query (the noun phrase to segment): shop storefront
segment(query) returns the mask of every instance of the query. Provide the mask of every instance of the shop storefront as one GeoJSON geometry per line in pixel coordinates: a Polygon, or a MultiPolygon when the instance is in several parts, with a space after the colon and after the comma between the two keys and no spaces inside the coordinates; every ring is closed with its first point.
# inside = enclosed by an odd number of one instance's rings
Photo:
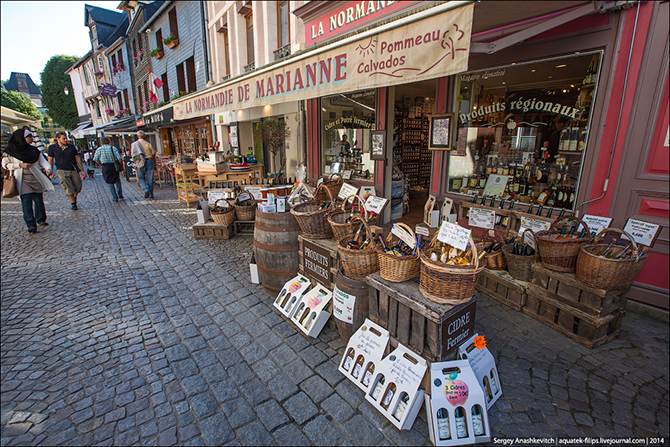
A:
{"type": "Polygon", "coordinates": [[[141,129],[149,132],[156,133],[157,139],[156,146],[163,155],[172,155],[176,154],[175,147],[171,144],[170,131],[171,126],[174,126],[173,110],[172,105],[167,105],[142,116],[144,124],[141,129]]]}

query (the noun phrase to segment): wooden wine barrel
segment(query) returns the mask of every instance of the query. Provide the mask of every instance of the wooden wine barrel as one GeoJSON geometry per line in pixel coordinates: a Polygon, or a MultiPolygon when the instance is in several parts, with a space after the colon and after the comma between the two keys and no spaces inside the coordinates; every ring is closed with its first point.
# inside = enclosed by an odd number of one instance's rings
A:
{"type": "MultiPolygon", "coordinates": [[[[369,287],[365,280],[354,279],[347,276],[341,267],[336,278],[335,287],[340,291],[349,295],[355,296],[355,303],[353,311],[353,317],[351,323],[344,322],[339,319],[335,319],[338,331],[343,342],[346,344],[352,335],[362,326],[369,314],[369,287]]],[[[338,291],[334,291],[334,300],[336,292],[338,291]]]]}
{"type": "Polygon", "coordinates": [[[277,296],[284,284],[298,273],[300,260],[298,236],[301,232],[299,225],[292,214],[288,212],[282,213],[264,213],[256,210],[256,216],[254,232],[254,252],[259,271],[260,280],[266,292],[272,296],[277,296]]]}

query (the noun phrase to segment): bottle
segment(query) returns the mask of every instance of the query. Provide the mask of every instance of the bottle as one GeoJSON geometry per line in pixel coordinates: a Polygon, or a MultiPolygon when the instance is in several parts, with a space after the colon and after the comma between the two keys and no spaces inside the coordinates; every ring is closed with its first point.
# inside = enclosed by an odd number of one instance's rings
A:
{"type": "Polygon", "coordinates": [[[456,433],[458,438],[464,438],[468,437],[467,427],[466,420],[466,415],[465,410],[461,407],[457,407],[455,411],[456,433]]]}
{"type": "Polygon", "coordinates": [[[478,183],[478,187],[482,189],[485,188],[487,178],[483,173],[479,176],[478,183]]]}
{"type": "Polygon", "coordinates": [[[375,401],[378,400],[379,396],[380,395],[383,388],[383,386],[385,382],[385,377],[381,374],[379,378],[377,381],[373,390],[371,394],[371,396],[375,401]]]}
{"type": "Polygon", "coordinates": [[[396,408],[393,413],[393,417],[398,421],[401,421],[409,403],[409,397],[407,393],[403,392],[397,404],[396,408]]]}
{"type": "Polygon", "coordinates": [[[353,361],[354,355],[354,349],[350,348],[343,364],[343,369],[347,371],[348,371],[353,361]]]}
{"type": "Polygon", "coordinates": [[[370,362],[367,367],[362,380],[362,384],[366,387],[368,387],[375,369],[375,366],[373,362],[370,362]]]}
{"type": "Polygon", "coordinates": [[[441,407],[437,412],[437,421],[438,435],[440,440],[446,440],[451,439],[450,427],[449,422],[449,416],[447,410],[441,407]]]}
{"type": "Polygon", "coordinates": [[[515,241],[514,243],[513,250],[513,254],[516,255],[520,255],[519,251],[518,242],[519,241],[515,241]]]}
{"type": "Polygon", "coordinates": [[[540,205],[536,214],[538,216],[542,216],[543,207],[544,206],[540,205]]]}
{"type": "Polygon", "coordinates": [[[472,408],[472,414],[473,432],[475,436],[481,436],[485,434],[482,411],[481,407],[476,403],[472,408]]]}
{"type": "Polygon", "coordinates": [[[381,403],[381,406],[386,410],[388,410],[388,408],[394,396],[396,390],[396,386],[395,383],[391,382],[388,386],[386,390],[386,392],[383,399],[381,403]]]}
{"type": "Polygon", "coordinates": [[[566,211],[566,209],[564,208],[562,208],[557,219],[559,219],[563,216],[566,211]]]}
{"type": "Polygon", "coordinates": [[[596,256],[605,257],[606,257],[607,252],[609,251],[616,241],[616,239],[613,239],[610,243],[605,249],[600,251],[596,256]]]}
{"type": "Polygon", "coordinates": [[[363,355],[359,355],[357,359],[353,370],[352,375],[357,380],[359,376],[362,368],[363,367],[364,359],[363,355]]]}
{"type": "Polygon", "coordinates": [[[611,257],[615,259],[620,259],[624,258],[628,250],[631,246],[631,243],[628,243],[621,251],[614,256],[611,257]]]}
{"type": "Polygon", "coordinates": [[[492,368],[490,371],[490,376],[491,384],[493,395],[495,395],[499,392],[499,388],[498,383],[496,377],[495,370],[492,368]]]}

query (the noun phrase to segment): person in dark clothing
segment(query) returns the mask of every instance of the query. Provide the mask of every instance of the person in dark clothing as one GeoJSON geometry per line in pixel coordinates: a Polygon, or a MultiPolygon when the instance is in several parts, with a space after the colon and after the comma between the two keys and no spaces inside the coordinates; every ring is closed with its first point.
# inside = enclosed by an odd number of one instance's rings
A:
{"type": "Polygon", "coordinates": [[[48,162],[52,169],[55,160],[58,178],[70,201],[72,210],[77,210],[77,195],[81,192],[82,186],[82,182],[86,177],[83,165],[74,145],[68,143],[67,135],[63,132],[57,132],[56,137],[57,143],[48,147],[48,162]],[[79,167],[79,173],[76,171],[79,167]]]}
{"type": "Polygon", "coordinates": [[[555,130],[550,134],[549,139],[548,151],[549,155],[549,161],[552,162],[555,160],[555,156],[558,155],[559,148],[562,130],[565,128],[565,120],[557,120],[555,130]]]}
{"type": "Polygon", "coordinates": [[[115,161],[117,161],[123,165],[123,161],[117,148],[109,144],[110,142],[109,138],[103,137],[101,140],[102,145],[96,152],[93,161],[101,165],[103,177],[108,186],[112,196],[112,202],[118,202],[118,199],[123,199],[122,187],[119,172],[116,171],[115,165],[115,161]]]}

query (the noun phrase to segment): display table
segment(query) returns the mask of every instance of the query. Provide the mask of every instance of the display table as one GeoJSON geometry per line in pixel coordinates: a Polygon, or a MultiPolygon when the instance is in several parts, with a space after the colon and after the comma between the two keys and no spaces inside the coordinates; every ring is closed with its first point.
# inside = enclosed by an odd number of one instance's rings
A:
{"type": "Polygon", "coordinates": [[[384,280],[377,271],[365,279],[370,288],[369,299],[369,318],[373,321],[389,331],[391,338],[391,345],[393,349],[400,343],[411,348],[430,362],[456,359],[458,346],[474,335],[474,325],[477,297],[476,291],[468,302],[456,306],[437,303],[426,299],[419,290],[419,278],[401,283],[395,283],[384,280]]]}
{"type": "Polygon", "coordinates": [[[197,192],[201,189],[200,179],[198,175],[196,164],[182,164],[175,167],[175,180],[179,202],[183,201],[190,207],[192,202],[197,204],[198,198],[197,192]]]}
{"type": "MultiPolygon", "coordinates": [[[[216,174],[212,173],[198,173],[199,177],[202,181],[202,185],[209,187],[211,182],[224,182],[235,181],[240,182],[256,178],[260,179],[264,177],[264,168],[262,164],[249,164],[250,169],[246,171],[235,171],[229,170],[225,172],[216,174]]],[[[214,185],[213,188],[221,188],[218,186],[214,185]]]]}

